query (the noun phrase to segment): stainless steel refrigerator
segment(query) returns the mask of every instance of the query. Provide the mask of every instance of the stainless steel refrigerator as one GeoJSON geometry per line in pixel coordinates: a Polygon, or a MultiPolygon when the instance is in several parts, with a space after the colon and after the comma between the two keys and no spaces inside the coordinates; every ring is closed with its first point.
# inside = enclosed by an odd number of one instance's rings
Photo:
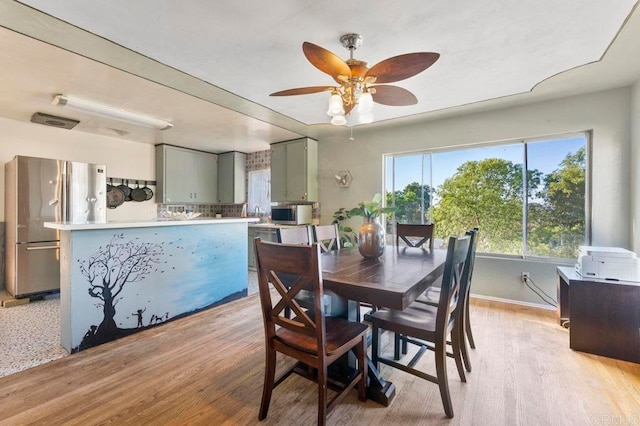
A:
{"type": "Polygon", "coordinates": [[[43,227],[44,222],[59,221],[73,223],[106,222],[106,166],[100,165],[23,156],[17,156],[5,165],[6,270],[6,290],[15,297],[21,297],[58,290],[60,285],[60,262],[59,231],[43,227]]]}

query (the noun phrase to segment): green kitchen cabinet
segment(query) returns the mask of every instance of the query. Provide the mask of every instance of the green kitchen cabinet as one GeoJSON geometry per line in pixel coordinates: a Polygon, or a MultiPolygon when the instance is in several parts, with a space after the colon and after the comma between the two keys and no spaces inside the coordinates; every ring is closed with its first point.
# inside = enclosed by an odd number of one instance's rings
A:
{"type": "Polygon", "coordinates": [[[240,152],[229,152],[218,155],[218,203],[240,204],[246,202],[246,180],[245,176],[246,160],[247,155],[240,152]]]}
{"type": "Polygon", "coordinates": [[[304,138],[271,145],[271,202],[318,202],[318,152],[317,141],[309,138],[304,138]]]}
{"type": "Polygon", "coordinates": [[[199,204],[215,204],[218,199],[218,175],[217,171],[218,161],[216,154],[188,149],[163,144],[156,146],[156,178],[157,182],[156,195],[158,202],[168,204],[184,203],[199,204]]]}

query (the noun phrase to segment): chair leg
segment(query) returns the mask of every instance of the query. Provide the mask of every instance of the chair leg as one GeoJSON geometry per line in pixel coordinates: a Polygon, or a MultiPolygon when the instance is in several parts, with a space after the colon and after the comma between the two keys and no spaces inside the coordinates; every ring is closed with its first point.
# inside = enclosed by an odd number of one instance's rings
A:
{"type": "Polygon", "coordinates": [[[408,342],[406,336],[404,336],[401,338],[402,346],[402,354],[405,355],[407,354],[408,350],[408,342]]]}
{"type": "Polygon", "coordinates": [[[289,307],[285,307],[284,312],[284,316],[289,319],[291,318],[291,309],[289,307]]]}
{"type": "Polygon", "coordinates": [[[375,368],[379,370],[378,354],[379,348],[379,328],[374,325],[372,327],[372,362],[375,368]]]}
{"type": "Polygon", "coordinates": [[[400,351],[401,335],[398,333],[394,333],[394,360],[400,360],[401,356],[400,355],[400,351]]]}
{"type": "Polygon", "coordinates": [[[443,341],[439,343],[436,343],[435,352],[436,372],[437,380],[445,413],[449,418],[453,418],[454,416],[448,385],[446,365],[446,343],[443,341]]]}
{"type": "MultiPolygon", "coordinates": [[[[467,322],[467,316],[465,315],[458,323],[456,326],[458,329],[459,343],[461,351],[462,358],[465,367],[468,372],[471,372],[472,370],[469,353],[468,351],[467,344],[465,336],[465,326],[467,322]]],[[[464,309],[461,313],[465,313],[464,309]]]]}
{"type": "Polygon", "coordinates": [[[469,343],[472,349],[476,349],[476,346],[474,341],[470,323],[469,307],[469,303],[467,302],[465,311],[465,323],[466,335],[469,341],[469,343]]]}
{"type": "Polygon", "coordinates": [[[276,367],[276,351],[271,347],[267,347],[266,352],[265,373],[263,391],[259,415],[259,420],[264,420],[267,416],[274,384],[276,367]]]}
{"type": "Polygon", "coordinates": [[[363,337],[362,341],[357,347],[357,353],[359,372],[363,375],[358,385],[358,394],[360,401],[366,402],[367,385],[368,367],[366,356],[366,337],[363,337]]]}
{"type": "Polygon", "coordinates": [[[322,368],[318,368],[318,417],[317,424],[323,426],[326,424],[327,406],[327,376],[326,365],[322,368]]]}
{"type": "Polygon", "coordinates": [[[456,365],[459,375],[461,381],[466,382],[465,372],[462,359],[462,355],[460,333],[460,328],[461,328],[458,324],[454,324],[454,326],[451,332],[451,338],[452,350],[456,365]]]}

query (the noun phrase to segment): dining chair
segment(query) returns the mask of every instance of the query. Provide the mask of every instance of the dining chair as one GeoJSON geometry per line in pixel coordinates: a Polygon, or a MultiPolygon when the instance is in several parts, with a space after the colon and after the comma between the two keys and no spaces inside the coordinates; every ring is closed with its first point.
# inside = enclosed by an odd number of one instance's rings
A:
{"type": "Polygon", "coordinates": [[[429,249],[433,249],[434,241],[433,237],[434,231],[434,224],[405,224],[396,222],[396,246],[400,246],[400,239],[409,247],[422,247],[428,240],[429,244],[429,249]]]}
{"type": "MultiPolygon", "coordinates": [[[[471,373],[472,369],[467,346],[467,339],[472,350],[476,348],[471,328],[469,302],[470,292],[477,248],[479,228],[475,228],[466,234],[471,236],[471,248],[469,253],[468,266],[468,278],[465,283],[465,287],[462,291],[461,298],[461,302],[463,307],[460,312],[462,318],[459,323],[461,339],[461,346],[462,356],[466,370],[471,373]]],[[[424,304],[437,307],[440,299],[440,288],[436,287],[429,287],[425,293],[418,297],[414,303],[424,304]]],[[[403,352],[406,353],[406,347],[403,347],[403,352]]]]}
{"type": "MultiPolygon", "coordinates": [[[[341,248],[338,224],[333,224],[329,225],[313,225],[313,233],[314,242],[318,243],[324,253],[335,250],[340,250],[341,248]]],[[[357,320],[360,321],[363,316],[360,308],[364,308],[368,311],[372,312],[376,310],[376,307],[367,302],[359,302],[359,308],[357,314],[357,320]]]]}
{"type": "MultiPolygon", "coordinates": [[[[312,244],[311,230],[309,226],[297,226],[293,227],[278,227],[276,231],[278,243],[291,244],[302,244],[307,245],[312,244]]],[[[332,315],[341,314],[346,308],[346,303],[343,299],[339,299],[335,293],[326,290],[323,295],[324,306],[326,315],[332,315]]],[[[313,293],[303,288],[296,296],[296,300],[306,309],[313,309],[314,304],[313,293]]],[[[280,278],[285,285],[288,285],[295,280],[295,277],[290,277],[284,274],[280,278]]],[[[290,318],[291,312],[289,308],[285,308],[285,317],[290,318]]]]}
{"type": "Polygon", "coordinates": [[[449,391],[446,366],[447,352],[447,336],[451,338],[453,354],[461,381],[466,382],[460,351],[460,339],[459,328],[456,323],[459,319],[458,311],[462,308],[460,302],[460,293],[463,282],[467,277],[467,261],[471,240],[469,234],[462,237],[450,237],[443,275],[441,295],[438,307],[427,306],[409,307],[404,310],[380,309],[371,315],[372,325],[372,362],[377,369],[380,362],[431,382],[438,384],[445,413],[449,418],[453,418],[454,414],[449,391]],[[386,330],[403,335],[411,343],[420,346],[418,353],[405,365],[393,360],[380,356],[380,330],[386,330]],[[432,346],[435,356],[436,375],[434,376],[414,368],[415,364],[426,350],[428,346],[432,346]]]}
{"type": "Polygon", "coordinates": [[[357,384],[359,400],[366,401],[366,380],[367,376],[366,341],[367,325],[336,317],[324,317],[323,285],[320,261],[320,248],[318,244],[306,245],[293,245],[264,242],[256,237],[255,246],[259,291],[264,324],[266,353],[264,385],[258,419],[263,421],[267,416],[273,389],[294,372],[318,383],[318,425],[324,425],[328,414],[341,399],[357,384]],[[329,365],[349,351],[353,349],[357,358],[358,370],[349,383],[341,386],[327,379],[329,365]],[[306,365],[306,369],[296,365],[275,378],[276,356],[278,352],[293,358],[306,365]],[[315,304],[313,311],[305,311],[294,297],[305,286],[312,288],[315,304]],[[282,274],[297,276],[296,282],[289,288],[283,284],[280,278],[282,274]],[[285,307],[289,307],[295,315],[291,320],[282,315],[285,307]],[[327,397],[327,386],[338,392],[330,401],[327,397]],[[280,297],[273,299],[270,287],[271,283],[280,297]]]}
{"type": "Polygon", "coordinates": [[[294,226],[292,227],[278,227],[276,230],[277,236],[277,240],[279,243],[292,244],[305,244],[307,245],[312,243],[311,235],[310,231],[309,226],[294,226]]]}
{"type": "Polygon", "coordinates": [[[325,253],[334,250],[338,250],[341,248],[340,241],[340,236],[338,226],[337,224],[332,224],[330,225],[313,225],[313,240],[319,244],[324,254],[325,253]]]}

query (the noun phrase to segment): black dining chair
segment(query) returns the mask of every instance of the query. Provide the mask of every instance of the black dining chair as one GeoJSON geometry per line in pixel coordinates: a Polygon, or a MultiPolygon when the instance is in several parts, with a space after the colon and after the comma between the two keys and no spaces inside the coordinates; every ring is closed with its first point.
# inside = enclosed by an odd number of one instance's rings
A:
{"type": "Polygon", "coordinates": [[[357,384],[359,400],[365,401],[367,376],[366,343],[367,325],[334,317],[325,317],[324,306],[318,301],[323,300],[323,286],[320,263],[320,249],[318,244],[308,245],[292,245],[263,242],[256,238],[255,247],[260,297],[265,334],[266,355],[264,384],[258,419],[263,421],[267,416],[273,390],[294,372],[318,383],[318,425],[325,425],[327,416],[335,405],[357,384]],[[345,386],[328,381],[328,366],[350,350],[355,352],[357,359],[357,371],[345,386]],[[306,369],[295,365],[285,371],[276,379],[276,356],[278,352],[293,358],[306,365],[306,369]],[[311,288],[315,302],[314,311],[307,311],[297,303],[296,296],[304,287],[311,288]],[[290,288],[280,280],[282,274],[298,277],[290,288]],[[294,314],[294,318],[289,319],[282,315],[285,307],[289,307],[294,314]],[[339,392],[328,400],[327,387],[339,392]],[[280,297],[272,298],[271,284],[280,297]]]}
{"type": "MultiPolygon", "coordinates": [[[[461,298],[463,308],[461,311],[462,319],[459,323],[461,336],[463,336],[461,343],[462,356],[466,370],[471,373],[472,369],[467,346],[467,339],[472,350],[476,348],[471,328],[469,301],[473,273],[478,241],[479,228],[475,228],[471,231],[467,232],[468,235],[472,235],[472,242],[470,254],[468,261],[468,279],[461,298]]],[[[425,293],[418,297],[414,303],[430,305],[431,306],[437,306],[440,298],[440,288],[436,287],[429,287],[425,293]]],[[[406,353],[406,346],[403,346],[403,352],[406,353]]]]}
{"type": "Polygon", "coordinates": [[[461,291],[468,276],[467,261],[471,243],[471,236],[467,235],[461,237],[450,237],[441,288],[441,296],[437,307],[425,305],[418,307],[411,306],[402,311],[383,308],[371,314],[372,328],[372,361],[376,368],[382,363],[439,385],[440,393],[446,415],[452,419],[454,414],[449,391],[446,365],[447,353],[447,337],[451,339],[453,356],[461,381],[466,382],[460,347],[460,329],[457,323],[460,317],[459,312],[462,308],[460,301],[461,291]],[[387,330],[401,335],[411,343],[419,346],[420,350],[406,365],[380,355],[380,330],[387,330]],[[434,376],[414,368],[416,363],[429,346],[435,354],[436,375],[434,376]]]}

